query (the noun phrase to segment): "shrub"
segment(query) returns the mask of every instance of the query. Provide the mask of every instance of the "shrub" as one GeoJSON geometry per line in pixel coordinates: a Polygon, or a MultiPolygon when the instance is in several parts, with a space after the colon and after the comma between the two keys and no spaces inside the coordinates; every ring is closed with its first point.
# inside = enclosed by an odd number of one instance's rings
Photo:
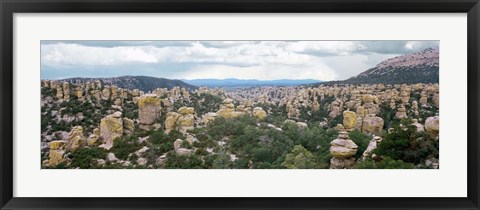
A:
{"type": "Polygon", "coordinates": [[[97,166],[96,162],[96,159],[105,159],[107,152],[107,151],[101,148],[97,147],[92,147],[94,148],[81,148],[74,152],[68,155],[68,156],[71,160],[71,162],[70,166],[74,168],[78,167],[83,169],[94,168],[97,166]]]}
{"type": "Polygon", "coordinates": [[[137,136],[123,136],[118,138],[113,141],[113,146],[111,150],[115,155],[118,158],[123,160],[127,160],[130,154],[136,151],[142,147],[142,146],[138,144],[137,140],[137,136]]]}
{"type": "Polygon", "coordinates": [[[167,155],[167,160],[165,163],[165,168],[186,169],[201,169],[202,161],[198,156],[194,154],[190,155],[177,155],[177,154],[173,152],[169,152],[167,155]]]}
{"type": "Polygon", "coordinates": [[[403,162],[402,160],[394,160],[388,157],[387,157],[382,160],[377,162],[371,159],[368,159],[355,165],[355,168],[360,169],[413,169],[414,165],[410,163],[403,162]]]}

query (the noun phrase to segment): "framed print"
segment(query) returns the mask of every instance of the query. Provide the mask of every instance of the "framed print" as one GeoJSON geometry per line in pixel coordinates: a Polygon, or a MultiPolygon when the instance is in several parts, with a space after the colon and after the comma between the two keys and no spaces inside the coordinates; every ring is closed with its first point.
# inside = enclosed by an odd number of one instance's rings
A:
{"type": "Polygon", "coordinates": [[[2,67],[1,188],[1,209],[118,209],[275,209],[333,209],[478,209],[478,46],[478,1],[349,1],[235,1],[231,2],[213,1],[40,1],[2,1],[1,63],[2,67]]]}

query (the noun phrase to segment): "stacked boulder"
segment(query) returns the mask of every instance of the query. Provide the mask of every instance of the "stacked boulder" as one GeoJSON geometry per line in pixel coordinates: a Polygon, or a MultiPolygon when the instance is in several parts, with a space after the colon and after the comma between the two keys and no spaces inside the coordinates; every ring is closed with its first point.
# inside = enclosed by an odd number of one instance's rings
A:
{"type": "Polygon", "coordinates": [[[179,112],[168,112],[166,117],[165,124],[165,132],[168,133],[173,130],[178,130],[182,132],[188,131],[194,129],[196,119],[194,107],[182,107],[177,110],[179,112]]]}
{"type": "Polygon", "coordinates": [[[331,143],[330,152],[333,157],[331,158],[330,163],[330,169],[346,169],[353,168],[355,164],[355,159],[354,155],[356,154],[358,147],[353,141],[349,139],[347,131],[340,131],[337,139],[334,139],[331,143]]]}
{"type": "Polygon", "coordinates": [[[177,121],[178,127],[179,128],[181,132],[189,131],[194,129],[194,124],[196,120],[195,113],[195,111],[193,107],[182,107],[178,109],[178,113],[181,115],[178,119],[177,121]]]}
{"type": "Polygon", "coordinates": [[[217,115],[228,119],[229,118],[234,118],[239,116],[245,112],[241,111],[235,111],[235,107],[232,99],[226,98],[228,99],[225,99],[217,112],[217,115]]]}

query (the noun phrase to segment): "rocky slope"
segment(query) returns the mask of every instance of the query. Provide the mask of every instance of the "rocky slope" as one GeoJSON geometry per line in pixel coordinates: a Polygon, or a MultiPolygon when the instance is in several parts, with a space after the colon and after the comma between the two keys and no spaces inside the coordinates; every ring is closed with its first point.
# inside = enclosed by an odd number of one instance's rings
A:
{"type": "Polygon", "coordinates": [[[166,88],[171,89],[174,87],[187,88],[185,89],[192,90],[197,88],[194,86],[179,80],[173,80],[162,78],[151,77],[145,76],[120,76],[122,77],[104,78],[71,78],[60,80],[62,82],[66,82],[74,84],[81,84],[87,82],[94,82],[98,80],[104,85],[112,86],[113,85],[125,89],[138,89],[146,92],[154,90],[157,88],[166,88]]]}
{"type": "Polygon", "coordinates": [[[374,67],[363,72],[358,75],[343,81],[337,83],[360,84],[370,84],[374,83],[395,84],[434,83],[439,83],[439,48],[427,48],[427,49],[417,52],[396,57],[385,60],[374,67]]]}

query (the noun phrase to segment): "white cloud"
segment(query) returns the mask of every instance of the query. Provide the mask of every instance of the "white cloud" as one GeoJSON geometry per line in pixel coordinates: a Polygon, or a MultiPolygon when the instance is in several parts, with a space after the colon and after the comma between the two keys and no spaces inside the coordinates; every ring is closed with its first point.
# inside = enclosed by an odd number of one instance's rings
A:
{"type": "Polygon", "coordinates": [[[297,42],[293,42],[289,44],[286,48],[294,52],[301,52],[318,53],[322,54],[343,55],[347,55],[354,51],[359,50],[362,46],[356,42],[350,41],[323,41],[319,42],[311,41],[301,41],[297,42]]]}
{"type": "Polygon", "coordinates": [[[315,79],[324,81],[337,79],[338,77],[334,69],[322,62],[317,60],[317,62],[313,62],[301,68],[293,66],[273,64],[258,66],[245,67],[221,65],[200,65],[182,73],[177,75],[180,79],[206,79],[210,78],[225,79],[229,78],[246,79],[272,80],[281,79],[315,79]]]}
{"type": "MultiPolygon", "coordinates": [[[[102,42],[86,41],[84,45],[82,41],[62,42],[50,41],[41,44],[41,52],[42,70],[47,69],[79,71],[78,69],[95,69],[99,71],[121,69],[123,73],[140,74],[148,71],[144,68],[148,65],[149,71],[158,70],[161,64],[163,74],[176,75],[181,72],[185,79],[225,77],[229,78],[260,79],[317,79],[321,80],[346,79],[368,69],[384,59],[409,52],[420,50],[427,47],[438,46],[439,41],[137,41],[126,42],[116,41],[108,41],[102,42]],[[168,70],[168,65],[175,65],[175,69],[168,70]],[[125,71],[125,65],[132,69],[125,71]]],[[[114,76],[120,76],[110,72],[114,76]]]]}
{"type": "Polygon", "coordinates": [[[108,65],[121,65],[127,63],[156,63],[158,59],[153,55],[149,54],[141,48],[137,47],[115,47],[111,48],[95,47],[84,46],[76,44],[72,44],[58,43],[59,44],[45,45],[41,46],[42,65],[66,67],[84,65],[92,66],[97,65],[101,66],[108,65]]]}
{"type": "Polygon", "coordinates": [[[295,53],[273,45],[247,43],[236,47],[222,48],[209,47],[205,46],[199,42],[195,42],[188,46],[157,47],[151,46],[127,46],[107,48],[94,46],[84,46],[76,44],[68,44],[62,43],[42,45],[42,64],[49,66],[96,65],[120,65],[133,62],[148,63],[170,62],[177,63],[212,63],[241,66],[250,66],[272,64],[295,65],[303,65],[311,60],[311,56],[309,55],[295,53]]]}

